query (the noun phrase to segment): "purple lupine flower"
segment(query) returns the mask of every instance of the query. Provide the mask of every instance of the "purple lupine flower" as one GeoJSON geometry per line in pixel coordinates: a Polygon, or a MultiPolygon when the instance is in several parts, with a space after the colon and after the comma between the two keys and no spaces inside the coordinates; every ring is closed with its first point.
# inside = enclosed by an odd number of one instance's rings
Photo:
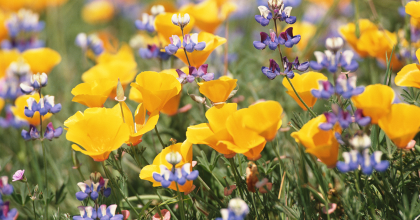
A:
{"type": "Polygon", "coordinates": [[[155,31],[154,22],[154,16],[150,15],[146,13],[143,13],[142,16],[142,20],[137,20],[135,21],[135,25],[138,30],[146,30],[151,33],[155,31]]]}
{"type": "Polygon", "coordinates": [[[88,43],[89,47],[94,53],[94,54],[98,56],[99,55],[104,51],[104,45],[101,39],[95,34],[92,34],[88,36],[88,43]]]}
{"type": "Polygon", "coordinates": [[[88,206],[80,206],[78,207],[80,214],[79,216],[73,216],[73,220],[93,220],[97,218],[97,212],[94,207],[88,206]]]}
{"type": "Polygon", "coordinates": [[[161,183],[162,187],[167,188],[169,187],[172,182],[177,180],[177,178],[174,173],[173,173],[166,168],[166,166],[162,165],[160,165],[160,173],[154,172],[153,175],[153,179],[158,182],[161,183]]]}
{"type": "MultiPolygon", "coordinates": [[[[103,211],[104,206],[102,206],[101,205],[100,210],[102,217],[99,219],[104,220],[123,220],[124,218],[125,217],[121,214],[116,214],[117,205],[115,204],[108,206],[108,208],[106,208],[106,213],[107,214],[103,215],[104,212],[103,211]]],[[[99,215],[99,209],[98,211],[98,217],[99,215]]]]}
{"type": "Polygon", "coordinates": [[[44,115],[48,113],[56,114],[56,113],[60,112],[62,107],[60,103],[56,104],[54,102],[54,96],[51,96],[47,95],[40,101],[41,107],[39,111],[41,115],[44,115]]]}
{"type": "Polygon", "coordinates": [[[340,56],[340,63],[341,67],[343,67],[346,71],[350,71],[353,72],[357,70],[359,66],[357,62],[353,59],[354,55],[353,51],[347,50],[343,52],[342,52],[340,56]]]}
{"type": "Polygon", "coordinates": [[[342,155],[344,159],[344,163],[343,161],[338,161],[336,165],[337,168],[340,172],[345,173],[351,171],[352,171],[358,168],[361,155],[360,154],[357,150],[353,150],[349,152],[343,152],[342,155]]]}
{"type": "Polygon", "coordinates": [[[270,10],[267,7],[263,6],[258,6],[258,8],[260,12],[261,15],[255,15],[255,20],[260,24],[263,26],[267,26],[272,18],[272,14],[270,10]]]}
{"type": "Polygon", "coordinates": [[[104,196],[107,197],[108,197],[111,195],[111,191],[112,192],[110,187],[107,187],[107,186],[109,179],[105,179],[102,177],[100,177],[99,182],[99,187],[100,191],[102,191],[104,196]]]}
{"type": "Polygon", "coordinates": [[[336,93],[342,96],[346,99],[350,99],[352,97],[360,94],[364,92],[364,87],[356,87],[356,85],[357,77],[351,77],[347,79],[344,77],[340,77],[337,79],[336,88],[335,86],[336,93]]]}
{"type": "Polygon", "coordinates": [[[173,36],[169,38],[171,43],[167,46],[165,48],[166,53],[171,54],[171,55],[176,53],[181,46],[181,42],[180,38],[176,35],[173,35],[173,36]]]}
{"type": "Polygon", "coordinates": [[[337,55],[328,50],[326,50],[325,53],[319,51],[315,51],[314,54],[317,60],[318,61],[310,61],[310,67],[315,70],[321,70],[325,68],[329,71],[329,72],[334,73],[337,71],[339,58],[337,55]]]}
{"type": "Polygon", "coordinates": [[[245,201],[239,198],[234,198],[229,201],[228,208],[226,209],[221,209],[221,212],[222,218],[216,218],[216,220],[232,220],[230,219],[237,220],[244,220],[248,214],[249,212],[249,208],[245,201]]]}
{"type": "Polygon", "coordinates": [[[6,115],[6,117],[4,118],[0,118],[0,127],[5,128],[11,127],[18,128],[25,127],[29,126],[28,122],[19,118],[15,117],[12,111],[11,110],[11,105],[7,105],[5,109],[6,115]]]}
{"type": "Polygon", "coordinates": [[[334,94],[334,88],[332,84],[328,81],[321,81],[323,80],[319,81],[319,88],[318,90],[314,89],[311,90],[311,94],[315,97],[317,98],[328,99],[334,94]]]}
{"type": "Polygon", "coordinates": [[[284,10],[281,10],[281,14],[279,14],[279,19],[280,21],[284,21],[288,24],[294,24],[296,22],[297,18],[295,16],[291,16],[292,7],[288,6],[289,7],[285,7],[284,10]]]}
{"type": "Polygon", "coordinates": [[[91,185],[90,181],[87,181],[87,183],[83,182],[80,182],[77,184],[81,191],[77,192],[75,195],[77,200],[82,201],[86,199],[92,191],[90,186],[88,185],[91,185]]]}
{"type": "Polygon", "coordinates": [[[12,220],[17,218],[18,212],[16,208],[14,208],[10,210],[9,205],[10,204],[8,200],[1,205],[2,210],[0,212],[0,219],[3,220],[12,220]]]}
{"type": "Polygon", "coordinates": [[[39,132],[35,126],[31,125],[30,124],[29,131],[29,132],[23,129],[21,133],[21,135],[26,141],[30,140],[34,140],[40,138],[40,136],[39,132]]]}
{"type": "Polygon", "coordinates": [[[371,158],[371,163],[374,169],[380,172],[382,172],[386,171],[389,166],[389,161],[385,160],[381,160],[381,158],[383,154],[381,151],[376,151],[372,153],[371,158]]]}
{"type": "Polygon", "coordinates": [[[194,67],[189,67],[189,74],[193,76],[202,78],[205,81],[210,81],[214,79],[214,73],[208,73],[208,64],[203,64],[197,69],[194,67]]]}
{"type": "Polygon", "coordinates": [[[371,123],[371,118],[368,116],[363,116],[363,111],[362,109],[358,109],[354,112],[355,122],[361,126],[366,126],[371,123]]]}
{"type": "MultiPolygon", "coordinates": [[[[279,74],[287,76],[288,78],[292,79],[294,78],[293,65],[292,63],[288,62],[283,62],[284,64],[284,72],[282,72],[279,74]]],[[[285,58],[287,59],[286,56],[285,58]]]]}
{"type": "Polygon", "coordinates": [[[187,34],[184,36],[183,45],[186,51],[191,53],[192,52],[195,50],[201,51],[202,50],[205,48],[206,44],[205,42],[198,42],[198,34],[196,33],[194,34],[187,34]]]}
{"type": "Polygon", "coordinates": [[[336,123],[338,119],[336,114],[332,112],[325,112],[324,115],[327,121],[319,125],[319,127],[322,131],[323,130],[327,131],[332,129],[336,123]]]}
{"type": "Polygon", "coordinates": [[[26,94],[28,94],[38,90],[42,87],[44,87],[46,86],[48,81],[48,75],[47,77],[46,73],[38,73],[36,74],[32,74],[29,85],[28,83],[21,83],[20,86],[22,92],[26,94]]]}
{"type": "Polygon", "coordinates": [[[149,59],[156,58],[159,54],[160,51],[158,47],[154,44],[152,45],[147,45],[147,48],[140,48],[139,51],[139,55],[144,59],[149,59]]]}
{"type": "Polygon", "coordinates": [[[300,63],[298,57],[296,57],[293,63],[293,68],[297,70],[302,72],[306,71],[309,67],[309,63],[308,61],[303,63],[300,63]]]}
{"type": "Polygon", "coordinates": [[[194,81],[195,77],[191,75],[187,75],[186,73],[179,69],[176,69],[176,73],[177,72],[179,77],[177,78],[178,80],[181,84],[192,83],[194,81]]]}
{"type": "Polygon", "coordinates": [[[297,44],[298,44],[301,39],[301,36],[299,35],[294,36],[293,33],[293,27],[289,27],[286,31],[282,32],[279,37],[278,40],[279,44],[285,45],[286,47],[290,48],[297,44]]]}
{"type": "Polygon", "coordinates": [[[191,171],[191,164],[189,163],[187,163],[183,165],[181,170],[182,172],[182,176],[184,176],[187,180],[191,180],[191,181],[196,179],[199,175],[199,171],[197,170],[191,171]]]}
{"type": "Polygon", "coordinates": [[[45,138],[51,141],[53,138],[57,138],[62,134],[63,130],[63,128],[61,126],[55,129],[53,126],[52,122],[50,122],[47,126],[44,135],[45,138]]]}
{"type": "Polygon", "coordinates": [[[269,44],[271,40],[268,34],[264,32],[260,32],[261,40],[262,41],[254,41],[253,44],[256,49],[261,50],[265,49],[269,44]]]}
{"type": "Polygon", "coordinates": [[[0,193],[4,195],[11,195],[13,193],[14,189],[12,185],[10,184],[8,184],[8,178],[7,176],[4,176],[0,177],[0,193]]]}
{"type": "Polygon", "coordinates": [[[41,108],[40,106],[34,98],[31,97],[27,99],[27,102],[28,106],[25,106],[24,113],[26,117],[28,117],[32,118],[34,115],[34,113],[38,111],[39,112],[41,108]]]}
{"type": "Polygon", "coordinates": [[[351,114],[348,112],[344,111],[340,109],[339,110],[337,119],[339,124],[340,124],[341,128],[346,129],[344,128],[350,127],[348,126],[352,123],[351,114]]]}
{"type": "Polygon", "coordinates": [[[280,68],[278,64],[272,59],[270,59],[270,66],[268,67],[262,67],[261,69],[262,73],[270,79],[272,80],[279,75],[280,75],[280,68]]]}

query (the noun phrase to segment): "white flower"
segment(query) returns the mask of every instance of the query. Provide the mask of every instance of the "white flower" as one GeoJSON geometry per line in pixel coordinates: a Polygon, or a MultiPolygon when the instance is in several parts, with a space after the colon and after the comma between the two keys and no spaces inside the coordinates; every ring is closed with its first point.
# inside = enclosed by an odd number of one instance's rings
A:
{"type": "Polygon", "coordinates": [[[336,37],[332,38],[327,38],[326,43],[326,48],[334,53],[335,53],[343,47],[344,42],[342,38],[340,37],[336,37]]]}

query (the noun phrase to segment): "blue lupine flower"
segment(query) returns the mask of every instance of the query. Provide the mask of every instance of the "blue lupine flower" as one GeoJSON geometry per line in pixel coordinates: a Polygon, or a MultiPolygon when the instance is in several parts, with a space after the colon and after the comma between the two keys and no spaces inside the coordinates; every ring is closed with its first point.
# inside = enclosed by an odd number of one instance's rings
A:
{"type": "Polygon", "coordinates": [[[264,32],[260,32],[261,40],[262,41],[254,41],[253,44],[256,49],[261,50],[265,49],[269,44],[271,40],[271,39],[268,34],[264,32]]]}
{"type": "Polygon", "coordinates": [[[171,43],[170,45],[169,43],[169,45],[165,47],[165,51],[169,54],[171,54],[171,55],[176,53],[181,46],[181,42],[180,38],[176,35],[173,35],[173,36],[169,38],[171,43]]]}
{"type": "Polygon", "coordinates": [[[25,116],[32,118],[35,112],[40,111],[41,107],[40,106],[37,102],[33,97],[31,97],[27,99],[27,104],[29,105],[25,107],[24,112],[25,116]]]}
{"type": "Polygon", "coordinates": [[[155,17],[146,13],[143,13],[142,16],[142,20],[137,20],[135,21],[135,25],[138,30],[146,30],[151,33],[155,31],[154,23],[155,17]]]}
{"type": "Polygon", "coordinates": [[[353,61],[354,53],[351,51],[347,50],[340,54],[341,53],[334,53],[329,50],[328,50],[324,53],[319,51],[315,51],[314,54],[317,60],[318,61],[310,61],[310,67],[315,70],[321,70],[325,68],[331,73],[335,73],[338,69],[339,65],[345,69],[345,70],[353,72],[357,70],[358,68],[358,64],[354,59],[353,61]]]}
{"type": "Polygon", "coordinates": [[[78,207],[80,214],[79,216],[73,216],[73,220],[93,220],[97,218],[97,212],[93,207],[89,206],[80,206],[78,207]]]}
{"type": "Polygon", "coordinates": [[[229,201],[228,208],[226,209],[221,209],[221,213],[222,217],[220,218],[216,218],[216,220],[244,220],[247,215],[249,212],[249,208],[247,204],[242,199],[238,198],[234,198],[229,201]]]}
{"type": "Polygon", "coordinates": [[[262,67],[261,69],[262,73],[270,79],[272,80],[279,75],[280,75],[280,68],[278,64],[272,59],[270,59],[270,63],[269,67],[262,67]]]}
{"type": "Polygon", "coordinates": [[[288,58],[286,57],[283,58],[284,69],[284,73],[279,73],[282,75],[287,75],[288,78],[294,78],[294,74],[293,70],[297,70],[302,72],[307,70],[309,68],[309,64],[308,62],[300,63],[298,57],[295,58],[294,62],[289,62],[288,58]]]}
{"type": "Polygon", "coordinates": [[[6,176],[2,176],[0,179],[0,193],[4,195],[11,195],[13,193],[14,189],[12,185],[8,184],[8,177],[6,176]]]}
{"type": "Polygon", "coordinates": [[[289,27],[286,31],[282,32],[279,37],[278,40],[279,44],[285,45],[286,47],[290,48],[297,44],[298,44],[301,39],[301,36],[299,35],[294,36],[293,33],[293,27],[289,27]]]}
{"type": "Polygon", "coordinates": [[[294,78],[293,65],[292,63],[287,62],[283,62],[284,64],[284,72],[279,74],[284,75],[286,75],[288,78],[292,79],[294,78]]]}
{"type": "Polygon", "coordinates": [[[340,60],[341,68],[342,66],[345,70],[353,72],[357,70],[359,65],[358,64],[353,58],[354,58],[354,54],[352,51],[348,50],[347,50],[341,53],[340,60]]]}
{"type": "Polygon", "coordinates": [[[277,47],[279,43],[278,44],[278,39],[276,35],[273,30],[270,29],[270,41],[269,41],[268,45],[271,50],[275,50],[277,47]]]}
{"type": "Polygon", "coordinates": [[[37,91],[43,87],[45,87],[46,86],[48,81],[48,75],[47,77],[46,73],[36,73],[38,74],[33,74],[30,79],[30,82],[28,83],[21,83],[20,86],[22,92],[26,94],[29,94],[35,91],[37,91]]]}
{"type": "Polygon", "coordinates": [[[333,128],[337,121],[337,115],[335,113],[331,112],[325,112],[324,115],[327,121],[319,125],[319,128],[326,131],[331,130],[333,128]]]}
{"type": "Polygon", "coordinates": [[[60,112],[62,107],[60,103],[56,104],[55,105],[54,98],[55,100],[54,96],[52,96],[46,95],[40,102],[41,107],[39,111],[41,115],[44,115],[48,113],[56,114],[56,113],[60,112]]]}
{"type": "Polygon", "coordinates": [[[342,96],[346,99],[350,99],[353,95],[354,96],[358,95],[364,92],[364,87],[356,87],[356,83],[357,77],[351,77],[347,79],[344,77],[340,77],[337,79],[336,88],[335,86],[336,93],[342,96]]]}
{"type": "Polygon", "coordinates": [[[346,129],[344,128],[350,127],[348,126],[352,123],[351,114],[348,112],[344,111],[340,109],[339,108],[338,117],[338,122],[341,127],[341,128],[346,129]]]}
{"type": "Polygon", "coordinates": [[[89,184],[82,182],[80,182],[77,184],[81,191],[80,191],[75,194],[77,199],[77,200],[82,201],[86,199],[86,198],[90,196],[89,195],[91,192],[91,186],[90,188],[89,184]]]}
{"type": "Polygon", "coordinates": [[[172,169],[170,170],[164,165],[160,165],[160,173],[154,172],[153,175],[153,179],[156,181],[161,183],[162,187],[167,188],[171,185],[172,182],[175,182],[181,185],[185,184],[187,180],[193,180],[197,178],[198,176],[198,171],[190,171],[192,165],[188,163],[184,164],[182,168],[176,168],[176,164],[180,163],[182,159],[181,153],[177,152],[171,152],[166,155],[165,158],[166,159],[168,163],[172,164],[172,169]]]}
{"type": "Polygon", "coordinates": [[[91,49],[94,54],[98,56],[99,55],[104,51],[104,48],[102,40],[95,34],[86,35],[85,33],[79,33],[76,37],[75,41],[75,45],[81,48],[84,51],[88,51],[86,50],[91,49]]]}
{"type": "Polygon", "coordinates": [[[179,69],[176,70],[178,74],[178,80],[183,84],[189,83],[193,82],[195,78],[200,78],[204,80],[205,81],[210,81],[214,79],[214,73],[209,73],[207,72],[208,66],[208,64],[203,64],[197,69],[194,67],[190,66],[189,69],[189,73],[188,75],[181,70],[179,69]]]}
{"type": "Polygon", "coordinates": [[[139,55],[144,59],[150,59],[158,57],[160,51],[158,47],[155,45],[147,45],[147,48],[140,48],[139,51],[139,55]]]}
{"type": "Polygon", "coordinates": [[[295,16],[291,16],[292,7],[289,6],[289,7],[284,8],[284,10],[281,10],[281,14],[279,14],[279,19],[280,21],[284,21],[288,24],[294,24],[296,22],[297,18],[295,16]]]}
{"type": "Polygon", "coordinates": [[[47,139],[51,141],[53,138],[57,138],[62,134],[63,130],[63,128],[61,126],[55,129],[53,126],[52,122],[51,122],[47,125],[46,130],[44,136],[47,139]]]}
{"type": "Polygon", "coordinates": [[[371,118],[368,116],[363,116],[363,110],[361,109],[357,109],[354,113],[355,118],[355,122],[361,126],[366,126],[371,123],[371,118]]]}
{"type": "Polygon", "coordinates": [[[34,140],[40,138],[40,136],[39,132],[35,126],[31,125],[30,124],[29,131],[29,132],[23,129],[21,133],[21,135],[26,141],[30,140],[34,140]]]}
{"type": "Polygon", "coordinates": [[[2,210],[0,212],[0,220],[12,220],[16,218],[18,214],[18,212],[15,208],[10,210],[9,205],[9,201],[5,202],[0,206],[2,206],[2,210]]]}
{"type": "Polygon", "coordinates": [[[328,99],[335,93],[334,88],[332,84],[328,81],[319,81],[319,90],[312,89],[311,92],[312,95],[317,98],[328,99]]]}
{"type": "Polygon", "coordinates": [[[116,214],[116,210],[117,206],[118,205],[114,204],[107,207],[105,206],[107,205],[102,205],[98,208],[97,213],[97,218],[99,218],[101,220],[123,220],[124,218],[125,217],[121,214],[116,214]]]}
{"type": "Polygon", "coordinates": [[[340,172],[345,173],[351,171],[352,171],[358,168],[360,159],[361,156],[357,150],[353,150],[349,152],[343,152],[342,157],[343,155],[344,161],[345,162],[339,161],[337,163],[337,168],[340,172]]]}
{"type": "Polygon", "coordinates": [[[258,8],[260,12],[261,15],[255,15],[255,20],[263,26],[267,26],[272,18],[272,14],[270,10],[265,6],[258,6],[258,8]]]}
{"type": "Polygon", "coordinates": [[[184,35],[183,46],[187,52],[192,52],[195,50],[199,51],[203,50],[206,46],[206,43],[204,42],[198,42],[198,34],[196,33],[194,34],[188,34],[184,35]]]}
{"type": "Polygon", "coordinates": [[[194,80],[196,78],[192,75],[191,74],[187,75],[186,73],[179,69],[176,69],[176,73],[177,72],[179,77],[177,78],[181,84],[192,83],[194,80]]]}
{"type": "Polygon", "coordinates": [[[293,64],[293,68],[297,70],[302,72],[306,71],[309,67],[309,62],[307,61],[303,63],[300,63],[298,57],[296,57],[293,63],[291,64],[293,64]]]}
{"type": "Polygon", "coordinates": [[[109,179],[105,179],[102,177],[100,177],[99,180],[99,188],[105,197],[109,197],[111,194],[111,188],[107,186],[109,179]]]}
{"type": "Polygon", "coordinates": [[[0,127],[5,128],[11,127],[18,128],[25,127],[29,126],[28,122],[19,118],[15,117],[12,111],[11,110],[12,105],[7,105],[5,109],[6,117],[4,118],[0,118],[0,127]]]}

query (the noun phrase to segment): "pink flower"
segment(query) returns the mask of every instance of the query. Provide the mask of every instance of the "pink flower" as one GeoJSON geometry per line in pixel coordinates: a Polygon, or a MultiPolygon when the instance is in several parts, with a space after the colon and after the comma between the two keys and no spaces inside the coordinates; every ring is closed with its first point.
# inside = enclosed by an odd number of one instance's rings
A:
{"type": "Polygon", "coordinates": [[[25,170],[17,170],[13,176],[13,178],[12,182],[19,181],[26,182],[26,177],[24,175],[25,170]]]}
{"type": "Polygon", "coordinates": [[[126,220],[127,220],[130,215],[130,212],[127,210],[122,210],[121,213],[122,211],[123,219],[126,220]]]}
{"type": "Polygon", "coordinates": [[[416,141],[415,140],[411,140],[404,149],[405,150],[412,150],[414,147],[416,143],[416,141]]]}
{"type": "Polygon", "coordinates": [[[329,208],[327,211],[325,206],[324,208],[323,206],[322,210],[324,214],[327,214],[328,211],[328,214],[332,214],[336,209],[337,208],[337,204],[335,203],[330,203],[328,204],[329,208]]]}
{"type": "Polygon", "coordinates": [[[171,216],[170,212],[166,209],[162,209],[164,210],[161,210],[162,219],[160,217],[158,213],[155,214],[152,219],[153,220],[170,220],[171,216]]]}

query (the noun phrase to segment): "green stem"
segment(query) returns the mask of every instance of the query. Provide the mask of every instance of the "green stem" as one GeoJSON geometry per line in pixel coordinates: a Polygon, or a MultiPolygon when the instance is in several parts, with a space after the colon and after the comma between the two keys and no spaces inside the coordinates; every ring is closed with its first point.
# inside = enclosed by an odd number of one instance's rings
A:
{"type": "Polygon", "coordinates": [[[136,214],[137,216],[141,216],[139,214],[133,205],[129,202],[127,198],[124,194],[121,189],[117,184],[112,176],[112,175],[107,169],[105,166],[105,162],[103,161],[102,161],[101,165],[102,164],[104,171],[105,169],[105,174],[106,172],[108,177],[111,181],[113,186],[114,185],[116,187],[121,195],[130,207],[136,214]]]}
{"type": "MultiPolygon", "coordinates": [[[[185,48],[183,49],[187,60],[188,61],[188,65],[191,66],[187,53],[186,49],[185,48]]],[[[181,28],[182,36],[182,37],[184,41],[184,35],[183,28],[181,28]]]]}
{"type": "Polygon", "coordinates": [[[221,207],[225,207],[224,203],[221,202],[211,189],[204,181],[199,175],[198,178],[198,179],[200,182],[206,189],[211,195],[212,193],[212,196],[214,196],[216,200],[221,207]]]}
{"type": "Polygon", "coordinates": [[[155,130],[159,140],[164,150],[165,146],[158,131],[157,126],[155,126],[155,130]]]}
{"type": "Polygon", "coordinates": [[[240,193],[242,200],[244,200],[244,196],[241,188],[242,185],[235,171],[235,166],[234,162],[232,158],[227,159],[229,160],[231,166],[231,170],[233,174],[236,181],[236,183],[238,187],[238,189],[240,193]]]}
{"type": "Polygon", "coordinates": [[[35,220],[37,220],[36,210],[35,201],[34,199],[33,201],[33,208],[34,216],[35,220]]]}
{"type": "Polygon", "coordinates": [[[297,92],[289,78],[286,76],[285,76],[292,88],[294,92],[299,99],[306,108],[311,114],[313,117],[317,117],[317,116],[313,111],[312,109],[308,107],[306,103],[305,103],[297,92]]]}
{"type": "Polygon", "coordinates": [[[177,190],[177,192],[179,199],[179,207],[181,214],[181,219],[184,220],[185,218],[185,213],[183,200],[183,196],[182,196],[180,191],[179,190],[178,184],[179,183],[175,182],[177,190]]]}

